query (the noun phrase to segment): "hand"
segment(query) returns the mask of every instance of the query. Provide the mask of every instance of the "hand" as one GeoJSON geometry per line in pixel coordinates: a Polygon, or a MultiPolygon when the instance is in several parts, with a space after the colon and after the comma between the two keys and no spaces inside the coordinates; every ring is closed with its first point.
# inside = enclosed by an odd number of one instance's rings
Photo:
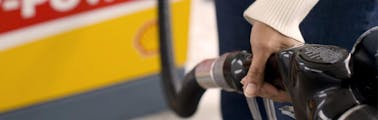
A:
{"type": "Polygon", "coordinates": [[[261,22],[255,21],[251,33],[250,41],[253,54],[253,59],[251,65],[247,74],[242,80],[243,88],[245,96],[250,97],[254,97],[258,96],[271,99],[275,101],[284,102],[290,101],[290,97],[288,95],[285,91],[279,90],[272,85],[264,81],[264,75],[265,65],[269,57],[274,53],[278,52],[283,49],[291,47],[297,44],[301,44],[301,42],[295,40],[285,36],[280,33],[272,28],[261,22]]]}

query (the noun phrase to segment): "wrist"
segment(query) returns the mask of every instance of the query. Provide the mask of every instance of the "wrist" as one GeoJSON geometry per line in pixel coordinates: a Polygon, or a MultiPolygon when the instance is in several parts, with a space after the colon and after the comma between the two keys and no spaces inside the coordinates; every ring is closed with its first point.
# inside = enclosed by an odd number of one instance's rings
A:
{"type": "Polygon", "coordinates": [[[273,51],[273,52],[277,52],[279,50],[285,49],[301,44],[303,44],[303,42],[296,40],[285,35],[281,33],[272,27],[266,24],[259,21],[254,21],[254,25],[253,29],[258,29],[256,30],[252,30],[252,32],[260,32],[257,34],[265,34],[264,36],[268,37],[266,38],[273,40],[270,42],[279,43],[274,45],[280,45],[274,47],[278,49],[273,51]]]}
{"type": "Polygon", "coordinates": [[[292,38],[301,42],[305,42],[304,41],[299,29],[299,25],[300,23],[312,8],[316,4],[318,0],[259,0],[254,3],[244,12],[244,16],[249,23],[253,24],[257,21],[264,23],[273,28],[282,34],[288,37],[292,38]]]}

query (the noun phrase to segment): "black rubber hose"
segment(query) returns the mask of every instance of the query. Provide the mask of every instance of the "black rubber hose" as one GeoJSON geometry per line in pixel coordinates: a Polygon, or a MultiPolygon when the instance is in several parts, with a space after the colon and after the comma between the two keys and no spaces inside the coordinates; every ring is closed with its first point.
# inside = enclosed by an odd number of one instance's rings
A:
{"type": "Polygon", "coordinates": [[[194,69],[186,75],[183,81],[179,79],[175,69],[174,57],[172,49],[172,41],[170,21],[170,11],[169,0],[158,0],[158,7],[159,39],[160,45],[161,73],[163,89],[164,93],[165,93],[168,104],[172,110],[182,117],[188,117],[192,115],[196,110],[200,99],[205,90],[199,86],[197,82],[196,82],[194,69]]]}
{"type": "MultiPolygon", "coordinates": [[[[201,88],[197,82],[195,78],[195,72],[194,68],[191,72],[187,73],[184,79],[182,85],[182,89],[175,95],[177,96],[169,96],[172,98],[168,99],[171,109],[173,109],[179,116],[184,117],[188,117],[194,114],[197,108],[199,102],[202,96],[205,91],[205,89],[201,88]]],[[[172,90],[169,91],[167,88],[168,92],[172,92],[172,90]]]]}

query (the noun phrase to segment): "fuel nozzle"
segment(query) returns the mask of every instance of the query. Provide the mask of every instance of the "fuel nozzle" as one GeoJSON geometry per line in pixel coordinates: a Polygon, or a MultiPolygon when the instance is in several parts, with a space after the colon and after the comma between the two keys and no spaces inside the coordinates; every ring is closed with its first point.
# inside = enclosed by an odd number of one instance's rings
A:
{"type": "MultiPolygon", "coordinates": [[[[269,58],[265,68],[264,81],[269,83],[280,89],[287,91],[289,93],[293,103],[297,119],[318,119],[325,116],[330,119],[336,118],[345,111],[354,106],[359,104],[359,100],[355,99],[355,95],[352,91],[348,82],[351,76],[351,72],[349,66],[350,55],[347,50],[336,46],[311,44],[307,44],[283,50],[269,58]],[[343,100],[339,101],[341,97],[343,100]]],[[[249,67],[253,58],[253,54],[243,51],[227,53],[216,59],[209,59],[202,62],[196,67],[195,73],[197,81],[202,88],[219,88],[229,91],[243,93],[242,85],[240,82],[244,76],[248,73],[249,67]]]]}
{"type": "MultiPolygon", "coordinates": [[[[241,93],[243,92],[241,81],[243,77],[247,75],[250,66],[253,58],[252,54],[245,51],[237,51],[235,52],[231,52],[224,54],[220,57],[216,59],[211,59],[205,60],[196,66],[195,75],[196,75],[196,79],[199,84],[202,88],[220,88],[227,91],[241,93]]],[[[278,88],[282,88],[284,87],[280,84],[278,71],[275,67],[277,67],[277,62],[276,57],[269,57],[268,63],[266,67],[265,80],[276,86],[278,88]]],[[[255,98],[246,98],[250,111],[252,115],[253,119],[258,119],[256,120],[262,119],[260,110],[259,110],[257,102],[255,98]]],[[[266,111],[268,118],[275,118],[275,113],[268,110],[274,110],[273,102],[272,100],[264,99],[264,106],[266,107],[266,111]],[[271,107],[272,109],[267,109],[271,107]]]]}
{"type": "MultiPolygon", "coordinates": [[[[222,56],[216,59],[211,59],[205,60],[199,64],[196,68],[196,75],[197,81],[201,87],[206,88],[221,88],[227,91],[230,91],[242,93],[243,89],[242,88],[243,85],[240,82],[244,76],[248,73],[249,67],[253,58],[253,54],[249,53],[246,51],[238,51],[234,52],[224,53],[222,56]]],[[[265,70],[265,81],[269,82],[278,88],[283,89],[282,82],[279,81],[280,75],[277,68],[277,57],[273,54],[268,60],[265,70]]]]}
{"type": "MultiPolygon", "coordinates": [[[[371,107],[377,105],[377,68],[377,49],[378,28],[371,30],[369,35],[362,36],[360,41],[356,45],[351,55],[347,50],[336,46],[311,44],[306,44],[283,50],[271,56],[268,60],[265,68],[264,81],[269,83],[280,89],[284,90],[289,94],[293,104],[296,118],[300,120],[311,119],[326,119],[353,118],[357,117],[378,119],[377,107],[371,107]]],[[[211,88],[220,88],[227,91],[242,93],[243,90],[240,81],[247,74],[253,58],[253,54],[243,51],[237,51],[224,54],[218,58],[205,60],[200,63],[190,72],[185,77],[179,90],[174,90],[175,86],[171,79],[164,79],[163,84],[165,88],[171,108],[181,116],[188,117],[194,113],[201,97],[205,90],[211,88]]],[[[259,111],[258,107],[252,108],[251,112],[259,111]]],[[[260,113],[251,113],[258,115],[260,113]]],[[[168,75],[162,74],[171,78],[168,75]]]]}

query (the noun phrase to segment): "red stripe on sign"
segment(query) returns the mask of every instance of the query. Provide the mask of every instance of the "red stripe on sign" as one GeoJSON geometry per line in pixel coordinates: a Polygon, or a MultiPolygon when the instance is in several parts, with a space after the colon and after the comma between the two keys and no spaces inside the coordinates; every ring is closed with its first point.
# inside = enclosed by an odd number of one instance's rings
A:
{"type": "Polygon", "coordinates": [[[25,27],[44,22],[76,14],[84,12],[117,4],[129,2],[137,0],[0,0],[0,34],[25,27]]]}

